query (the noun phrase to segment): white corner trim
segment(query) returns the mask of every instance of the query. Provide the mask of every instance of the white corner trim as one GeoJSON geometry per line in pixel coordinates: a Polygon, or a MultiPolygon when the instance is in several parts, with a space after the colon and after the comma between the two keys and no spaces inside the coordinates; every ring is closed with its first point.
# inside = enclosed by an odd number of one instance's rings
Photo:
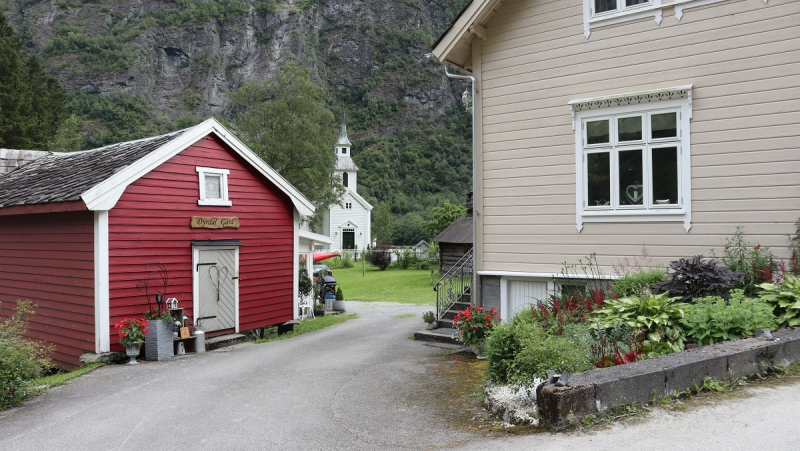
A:
{"type": "Polygon", "coordinates": [[[110,352],[110,306],[109,283],[109,211],[94,211],[94,268],[95,290],[95,315],[94,319],[95,327],[95,353],[110,352]]]}
{"type": "Polygon", "coordinates": [[[176,138],[83,193],[81,197],[89,210],[109,210],[113,208],[125,190],[129,185],[194,143],[211,133],[215,134],[237,153],[288,196],[297,210],[306,217],[314,214],[315,206],[301,193],[284,178],[262,160],[245,145],[234,136],[221,124],[213,118],[211,118],[186,131],[176,138]]]}
{"type": "MultiPolygon", "coordinates": [[[[298,314],[299,306],[299,273],[300,265],[299,261],[300,251],[300,215],[295,209],[293,220],[294,224],[293,231],[293,260],[292,293],[292,303],[293,319],[297,320],[299,316],[298,314]]],[[[312,259],[313,261],[313,241],[311,244],[312,259]]]]}

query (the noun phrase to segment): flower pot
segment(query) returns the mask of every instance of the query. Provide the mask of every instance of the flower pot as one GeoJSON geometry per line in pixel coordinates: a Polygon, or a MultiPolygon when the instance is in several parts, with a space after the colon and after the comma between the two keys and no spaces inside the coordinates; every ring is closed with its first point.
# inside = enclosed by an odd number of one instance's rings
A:
{"type": "Polygon", "coordinates": [[[140,352],[140,346],[137,342],[126,347],[126,355],[130,358],[128,364],[137,364],[137,358],[140,352]]]}
{"type": "Polygon", "coordinates": [[[145,357],[147,361],[156,360],[154,361],[170,359],[174,357],[173,340],[173,336],[170,323],[162,320],[152,320],[149,324],[150,333],[145,335],[145,357]]]}
{"type": "Polygon", "coordinates": [[[334,300],[333,303],[333,310],[338,311],[340,311],[344,312],[345,310],[345,301],[343,300],[334,300]]]}
{"type": "Polygon", "coordinates": [[[323,317],[325,314],[325,310],[315,310],[314,312],[314,316],[317,317],[323,317]]]}

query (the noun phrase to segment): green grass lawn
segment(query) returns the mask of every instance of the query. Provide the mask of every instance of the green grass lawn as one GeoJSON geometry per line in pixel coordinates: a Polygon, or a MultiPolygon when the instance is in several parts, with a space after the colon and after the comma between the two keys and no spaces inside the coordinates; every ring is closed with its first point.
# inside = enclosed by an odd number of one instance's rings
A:
{"type": "Polygon", "coordinates": [[[421,305],[435,305],[436,299],[436,294],[433,290],[433,285],[439,277],[438,273],[434,273],[434,280],[431,282],[431,270],[414,270],[388,269],[382,272],[376,267],[368,265],[363,276],[361,262],[356,262],[355,267],[344,269],[333,269],[333,276],[339,284],[346,300],[358,300],[370,302],[394,302],[421,305]]]}

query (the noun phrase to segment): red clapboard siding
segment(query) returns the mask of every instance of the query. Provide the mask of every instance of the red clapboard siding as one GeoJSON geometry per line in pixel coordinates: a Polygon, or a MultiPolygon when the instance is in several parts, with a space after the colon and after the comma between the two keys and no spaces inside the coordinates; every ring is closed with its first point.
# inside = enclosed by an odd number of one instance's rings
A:
{"type": "Polygon", "coordinates": [[[0,217],[0,315],[9,317],[18,299],[29,300],[39,305],[29,322],[29,337],[53,342],[55,348],[52,358],[57,365],[68,368],[77,367],[81,353],[94,351],[94,217],[92,212],[84,211],[32,214],[0,217]]]}
{"type": "Polygon", "coordinates": [[[145,296],[136,289],[136,282],[148,276],[147,263],[158,262],[165,266],[169,275],[166,297],[175,297],[192,319],[192,240],[239,239],[242,244],[240,251],[240,328],[244,330],[277,324],[293,319],[292,272],[294,255],[293,238],[293,208],[289,198],[240,158],[221,141],[208,135],[130,185],[109,214],[110,294],[112,350],[121,350],[113,324],[126,317],[141,316],[148,306],[145,296]],[[231,207],[197,206],[199,192],[197,166],[229,169],[228,184],[231,207]],[[240,222],[240,229],[191,229],[190,224],[191,216],[237,216],[240,222]]]}

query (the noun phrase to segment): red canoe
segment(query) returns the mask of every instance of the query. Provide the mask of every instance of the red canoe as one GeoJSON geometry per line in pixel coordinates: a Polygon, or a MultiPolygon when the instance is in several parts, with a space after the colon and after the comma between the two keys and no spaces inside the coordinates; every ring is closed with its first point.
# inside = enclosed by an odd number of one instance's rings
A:
{"type": "Polygon", "coordinates": [[[339,255],[340,254],[332,253],[314,253],[313,257],[313,261],[315,262],[323,260],[334,257],[338,257],[339,255]]]}

